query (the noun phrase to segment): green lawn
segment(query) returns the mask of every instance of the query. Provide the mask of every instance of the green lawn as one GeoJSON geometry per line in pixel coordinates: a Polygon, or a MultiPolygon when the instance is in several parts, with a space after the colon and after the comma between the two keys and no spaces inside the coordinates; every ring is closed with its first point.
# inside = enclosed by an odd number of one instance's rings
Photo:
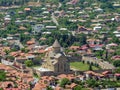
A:
{"type": "Polygon", "coordinates": [[[81,89],[84,90],[89,90],[91,89],[83,88],[81,89]]]}
{"type": "MultiPolygon", "coordinates": [[[[89,70],[89,64],[84,63],[84,64],[81,62],[72,62],[71,64],[70,62],[70,67],[73,69],[84,71],[89,70]]],[[[94,66],[92,66],[93,71],[94,70],[97,70],[100,69],[94,66]]]]}

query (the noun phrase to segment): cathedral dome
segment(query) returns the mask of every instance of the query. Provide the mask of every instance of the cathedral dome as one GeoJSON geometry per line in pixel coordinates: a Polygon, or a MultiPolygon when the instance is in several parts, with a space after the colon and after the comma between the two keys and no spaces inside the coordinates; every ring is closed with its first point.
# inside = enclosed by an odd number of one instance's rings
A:
{"type": "Polygon", "coordinates": [[[58,41],[59,40],[55,40],[54,44],[52,46],[56,48],[60,48],[61,47],[58,41]]]}

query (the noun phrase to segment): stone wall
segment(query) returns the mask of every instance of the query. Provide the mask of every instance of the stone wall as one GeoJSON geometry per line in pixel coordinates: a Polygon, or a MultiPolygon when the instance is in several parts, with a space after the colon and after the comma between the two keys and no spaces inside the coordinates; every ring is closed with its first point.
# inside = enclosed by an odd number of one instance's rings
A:
{"type": "Polygon", "coordinates": [[[51,71],[47,71],[49,72],[40,72],[41,76],[56,76],[62,74],[74,74],[76,72],[72,71],[64,73],[60,72],[62,73],[58,73],[51,71]]]}
{"type": "Polygon", "coordinates": [[[14,63],[15,62],[6,61],[8,60],[1,59],[1,63],[3,64],[12,66],[14,63]]]}
{"type": "Polygon", "coordinates": [[[82,60],[82,56],[67,56],[67,57],[70,63],[71,62],[80,62],[82,60]]]}

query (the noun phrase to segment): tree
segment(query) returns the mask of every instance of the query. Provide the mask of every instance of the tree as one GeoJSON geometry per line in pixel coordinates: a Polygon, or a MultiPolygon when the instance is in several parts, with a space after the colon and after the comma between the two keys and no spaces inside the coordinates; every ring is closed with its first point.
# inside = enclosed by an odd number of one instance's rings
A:
{"type": "Polygon", "coordinates": [[[49,86],[48,86],[46,90],[53,90],[53,88],[49,86]]]}
{"type": "Polygon", "coordinates": [[[90,79],[85,82],[87,83],[89,87],[97,87],[98,86],[98,82],[97,81],[93,79],[90,79]]]}
{"type": "Polygon", "coordinates": [[[3,90],[3,88],[0,88],[0,90],[3,90]]]}
{"type": "Polygon", "coordinates": [[[29,50],[25,48],[21,48],[21,51],[25,53],[27,53],[29,50]]]}
{"type": "Polygon", "coordinates": [[[116,67],[120,67],[120,60],[117,60],[113,62],[113,65],[116,67]]]}
{"type": "Polygon", "coordinates": [[[6,79],[6,73],[4,71],[0,71],[0,81],[5,81],[6,79]]]}
{"type": "Polygon", "coordinates": [[[29,67],[33,66],[33,62],[30,60],[26,60],[25,63],[25,65],[29,67]]]}
{"type": "Polygon", "coordinates": [[[115,72],[116,73],[120,73],[120,67],[116,69],[115,72]]]}
{"type": "Polygon", "coordinates": [[[91,63],[89,66],[89,70],[93,70],[92,67],[91,63]]]}
{"type": "Polygon", "coordinates": [[[75,86],[73,90],[82,90],[82,87],[80,85],[76,85],[78,86],[75,86]]]}
{"type": "Polygon", "coordinates": [[[60,83],[61,88],[62,87],[66,87],[64,86],[67,85],[69,83],[69,79],[65,78],[63,78],[60,83]]]}

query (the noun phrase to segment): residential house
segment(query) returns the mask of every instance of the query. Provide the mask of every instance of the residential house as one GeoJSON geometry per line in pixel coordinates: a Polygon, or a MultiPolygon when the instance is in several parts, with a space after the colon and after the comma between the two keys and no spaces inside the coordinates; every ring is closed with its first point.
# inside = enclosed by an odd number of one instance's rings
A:
{"type": "Polygon", "coordinates": [[[102,74],[91,71],[88,71],[84,72],[86,79],[93,78],[97,80],[98,79],[104,78],[104,75],[102,74]]]}
{"type": "Polygon", "coordinates": [[[78,30],[77,28],[76,34],[84,33],[85,34],[89,34],[93,31],[90,29],[88,29],[83,26],[78,26],[78,30]]]}
{"type": "Polygon", "coordinates": [[[92,11],[99,13],[103,13],[103,9],[99,8],[96,9],[92,11]]]}
{"type": "Polygon", "coordinates": [[[87,43],[92,45],[97,44],[98,44],[98,45],[102,43],[102,41],[98,39],[87,39],[87,43]]]}
{"type": "Polygon", "coordinates": [[[22,24],[22,21],[21,20],[17,20],[16,19],[15,24],[20,25],[22,24]]]}
{"type": "Polygon", "coordinates": [[[100,26],[96,26],[92,29],[96,31],[103,29],[102,28],[101,26],[100,26]]]}
{"type": "Polygon", "coordinates": [[[45,28],[48,30],[56,30],[57,28],[57,26],[46,26],[45,28]]]}
{"type": "Polygon", "coordinates": [[[76,50],[74,51],[79,50],[80,50],[80,46],[72,46],[68,49],[72,50],[76,50]]]}
{"type": "Polygon", "coordinates": [[[32,27],[32,31],[34,35],[39,34],[41,31],[42,30],[44,29],[44,25],[40,24],[38,24],[32,27]]]}
{"type": "Polygon", "coordinates": [[[120,31],[115,31],[112,33],[114,33],[116,37],[120,38],[120,31]]]}
{"type": "Polygon", "coordinates": [[[118,22],[120,22],[120,16],[115,16],[115,20],[118,22]]]}

